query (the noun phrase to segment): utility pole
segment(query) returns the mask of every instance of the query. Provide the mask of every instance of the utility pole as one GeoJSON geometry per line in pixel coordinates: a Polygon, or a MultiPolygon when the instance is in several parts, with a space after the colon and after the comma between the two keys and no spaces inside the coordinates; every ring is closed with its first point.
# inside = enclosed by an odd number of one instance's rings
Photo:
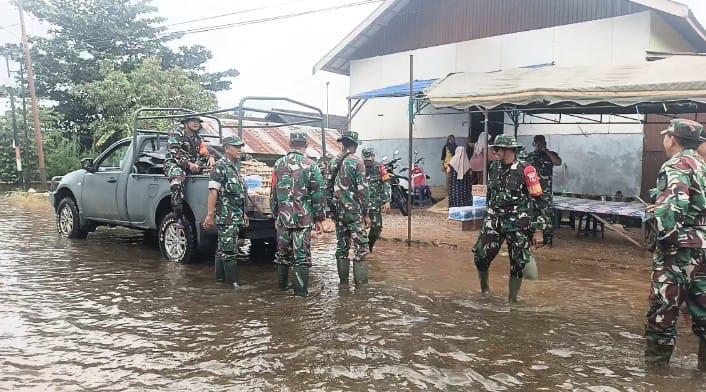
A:
{"type": "MultiPolygon", "coordinates": [[[[14,86],[9,86],[11,114],[11,121],[13,133],[13,146],[15,150],[16,168],[18,175],[18,181],[21,187],[23,185],[22,164],[20,144],[17,129],[16,112],[14,96],[14,86]]],[[[4,55],[8,78],[12,84],[12,78],[10,70],[9,51],[5,51],[4,55]]]]}
{"type": "Polygon", "coordinates": [[[25,78],[23,62],[24,62],[24,58],[19,62],[20,82],[20,91],[22,106],[22,117],[23,125],[24,145],[26,149],[25,162],[25,170],[26,174],[25,179],[25,190],[28,190],[31,184],[32,176],[32,163],[31,154],[29,154],[29,149],[30,145],[28,131],[29,127],[28,125],[27,116],[26,93],[24,89],[24,84],[25,78]]]}
{"type": "Polygon", "coordinates": [[[34,130],[37,150],[40,180],[39,190],[46,190],[47,180],[46,169],[44,157],[44,152],[39,115],[38,106],[34,81],[34,76],[29,49],[22,0],[18,0],[17,4],[19,12],[21,29],[21,35],[27,72],[28,84],[31,100],[32,112],[34,123],[34,130]]]}

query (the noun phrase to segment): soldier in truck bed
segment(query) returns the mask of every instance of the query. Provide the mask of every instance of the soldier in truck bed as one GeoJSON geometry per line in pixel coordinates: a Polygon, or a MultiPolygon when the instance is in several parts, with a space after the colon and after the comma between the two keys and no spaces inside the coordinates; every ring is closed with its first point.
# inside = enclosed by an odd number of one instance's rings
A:
{"type": "Polygon", "coordinates": [[[171,201],[172,208],[177,218],[177,222],[181,225],[182,219],[184,192],[184,182],[188,174],[201,174],[204,166],[214,166],[215,158],[209,155],[207,147],[199,133],[202,128],[202,120],[198,117],[185,117],[181,122],[182,126],[169,132],[168,139],[168,147],[164,167],[165,175],[170,179],[171,201]]]}

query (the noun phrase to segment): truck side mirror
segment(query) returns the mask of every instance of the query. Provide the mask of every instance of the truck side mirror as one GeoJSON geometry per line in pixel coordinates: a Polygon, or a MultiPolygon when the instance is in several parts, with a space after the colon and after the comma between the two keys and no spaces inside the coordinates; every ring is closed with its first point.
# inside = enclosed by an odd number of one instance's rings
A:
{"type": "Polygon", "coordinates": [[[81,160],[81,167],[85,170],[89,172],[93,172],[94,170],[94,162],[92,158],[84,158],[82,159],[81,160]]]}

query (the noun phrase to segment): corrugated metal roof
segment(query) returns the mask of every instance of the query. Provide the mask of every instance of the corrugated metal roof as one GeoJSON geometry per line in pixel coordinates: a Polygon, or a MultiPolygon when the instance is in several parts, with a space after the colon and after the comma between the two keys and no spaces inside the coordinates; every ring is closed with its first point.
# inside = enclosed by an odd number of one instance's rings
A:
{"type": "Polygon", "coordinates": [[[350,60],[365,58],[493,36],[612,17],[653,9],[663,16],[699,51],[706,50],[706,32],[686,5],[670,0],[524,0],[520,2],[503,0],[439,0],[432,2],[421,0],[387,0],[379,7],[316,64],[313,69],[314,73],[319,70],[348,75],[350,60]]]}
{"type": "MultiPolygon", "coordinates": [[[[306,132],[309,136],[310,140],[307,155],[314,158],[321,157],[322,153],[321,138],[321,128],[308,126],[274,126],[268,123],[253,121],[244,121],[243,124],[248,126],[257,125],[261,125],[261,127],[243,129],[243,137],[245,144],[243,151],[247,153],[255,154],[276,155],[284,155],[290,150],[289,143],[289,133],[295,130],[306,132]]],[[[342,145],[336,141],[340,136],[339,130],[331,129],[326,129],[326,151],[334,156],[340,155],[342,149],[342,145]]],[[[227,120],[222,120],[223,132],[224,137],[237,135],[238,131],[238,124],[237,120],[227,120]]],[[[204,122],[204,128],[212,133],[216,133],[212,125],[204,122]]]]}

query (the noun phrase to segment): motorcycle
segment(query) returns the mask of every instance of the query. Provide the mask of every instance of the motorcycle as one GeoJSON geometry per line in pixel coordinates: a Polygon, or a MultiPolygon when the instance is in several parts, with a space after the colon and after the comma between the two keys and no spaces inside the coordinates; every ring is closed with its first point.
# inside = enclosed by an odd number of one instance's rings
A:
{"type": "MultiPolygon", "coordinates": [[[[401,157],[396,156],[399,154],[399,150],[395,150],[393,154],[393,159],[388,162],[388,156],[383,156],[382,163],[390,176],[391,194],[391,207],[394,208],[399,209],[403,216],[408,216],[407,194],[409,187],[409,181],[408,177],[401,176],[397,171],[396,173],[401,157]]],[[[399,171],[404,171],[405,169],[399,171]]]]}
{"type": "Polygon", "coordinates": [[[412,182],[415,199],[420,201],[421,205],[431,205],[437,202],[431,197],[431,190],[426,181],[431,178],[424,170],[421,165],[424,161],[424,158],[417,158],[418,152],[415,150],[415,159],[411,173],[412,182]]]}

